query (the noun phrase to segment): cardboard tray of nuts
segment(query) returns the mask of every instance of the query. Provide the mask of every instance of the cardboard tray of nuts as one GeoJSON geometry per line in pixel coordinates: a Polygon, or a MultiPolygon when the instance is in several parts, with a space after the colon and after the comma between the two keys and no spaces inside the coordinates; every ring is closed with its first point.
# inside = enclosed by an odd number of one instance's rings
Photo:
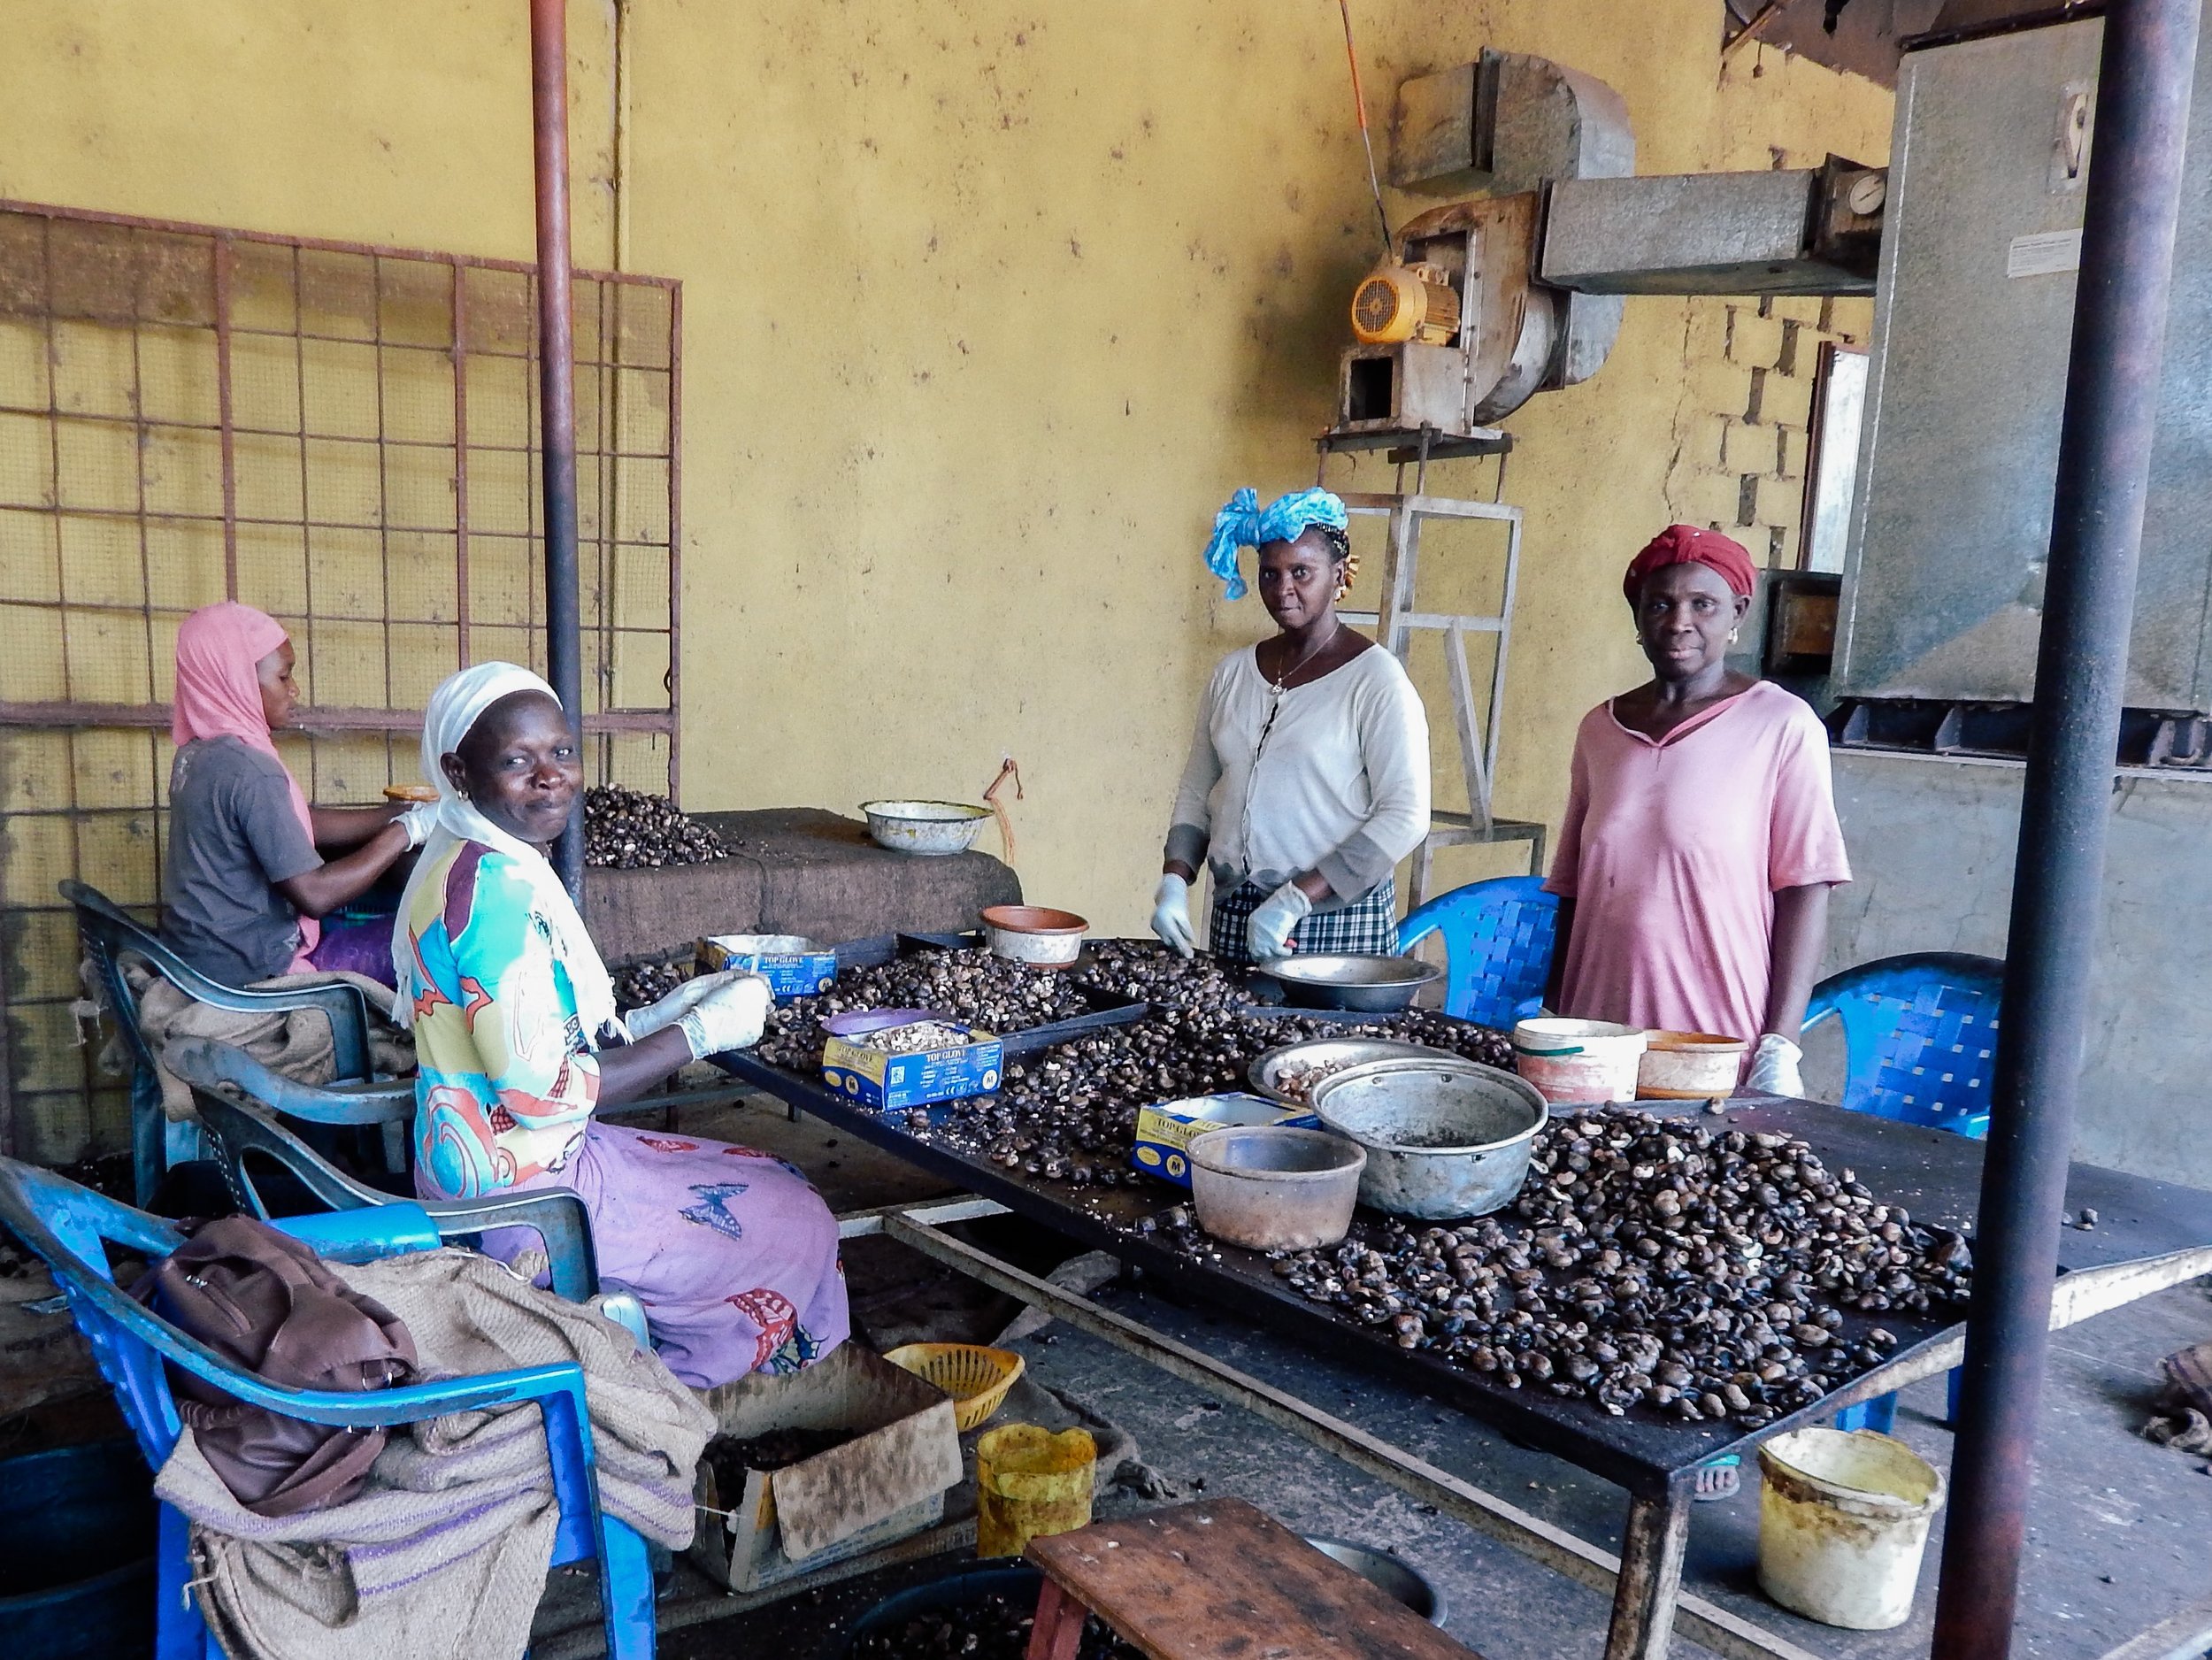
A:
{"type": "Polygon", "coordinates": [[[755,1053],[767,1065],[810,1078],[819,1076],[825,1038],[820,1022],[828,1017],[879,1008],[921,1008],[998,1035],[1007,1058],[1027,1056],[1085,1035],[1140,1020],[1148,1011],[1143,999],[1080,982],[1060,970],[1037,968],[997,958],[982,949],[979,935],[886,934],[837,945],[838,981],[829,992],[779,1004],[755,1053]]]}

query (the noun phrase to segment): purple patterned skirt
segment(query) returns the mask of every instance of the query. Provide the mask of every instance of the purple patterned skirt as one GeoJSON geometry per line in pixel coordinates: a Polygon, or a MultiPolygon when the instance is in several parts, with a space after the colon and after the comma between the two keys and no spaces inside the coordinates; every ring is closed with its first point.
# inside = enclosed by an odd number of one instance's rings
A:
{"type": "MultiPolygon", "coordinates": [[[[578,1192],[589,1211],[603,1287],[633,1292],[642,1304],[656,1350],[679,1379],[693,1387],[710,1387],[757,1371],[793,1372],[827,1354],[849,1335],[849,1323],[835,1218],[800,1172],[771,1155],[692,1135],[639,1131],[592,1120],[561,1169],[518,1184],[511,1192],[558,1186],[578,1192]]],[[[535,1236],[517,1228],[511,1245],[526,1249],[535,1236]]]]}

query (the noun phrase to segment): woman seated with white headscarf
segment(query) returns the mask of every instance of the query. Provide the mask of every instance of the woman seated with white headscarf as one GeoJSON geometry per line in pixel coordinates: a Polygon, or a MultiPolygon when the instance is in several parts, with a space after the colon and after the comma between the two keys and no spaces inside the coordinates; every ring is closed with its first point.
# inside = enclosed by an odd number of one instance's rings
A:
{"type": "Polygon", "coordinates": [[[772,999],[764,980],[739,972],[702,977],[623,1024],[616,1017],[611,980],[545,852],[565,827],[582,779],[578,743],[562,706],[543,680],[514,665],[492,663],[451,676],[434,695],[426,715],[422,766],[441,794],[438,819],[406,890],[394,938],[398,1020],[413,1027],[417,1044],[416,1188],[426,1198],[472,1197],[504,1190],[560,1185],[579,1193],[589,1207],[602,1281],[639,1295],[659,1356],[686,1384],[705,1388],[757,1371],[792,1372],[824,1356],[849,1333],[835,1219],[798,1172],[771,1156],[695,1137],[647,1134],[602,1123],[595,1110],[641,1097],[688,1061],[755,1043],[772,999]]]}

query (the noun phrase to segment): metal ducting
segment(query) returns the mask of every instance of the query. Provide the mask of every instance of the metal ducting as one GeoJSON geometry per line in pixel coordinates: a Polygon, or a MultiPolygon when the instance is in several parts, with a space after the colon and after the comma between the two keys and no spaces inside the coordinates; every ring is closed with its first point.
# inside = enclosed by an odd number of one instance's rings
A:
{"type": "MultiPolygon", "coordinates": [[[[2102,22],[2091,19],[1909,52],[1901,71],[1871,369],[1832,686],[1840,696],[2022,703],[2032,698],[2096,81],[2102,22]]],[[[2212,51],[2200,58],[2124,702],[2136,709],[2212,713],[2212,51]]]]}

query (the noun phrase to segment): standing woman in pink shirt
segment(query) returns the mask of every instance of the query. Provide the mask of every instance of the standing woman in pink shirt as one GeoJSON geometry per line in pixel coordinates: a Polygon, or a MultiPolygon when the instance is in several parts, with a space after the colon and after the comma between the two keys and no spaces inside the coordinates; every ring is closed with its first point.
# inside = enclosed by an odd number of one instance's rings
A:
{"type": "Polygon", "coordinates": [[[1724,657],[1753,595],[1756,572],[1744,548],[1720,534],[1677,524],[1660,534],[1631,563],[1623,584],[1654,679],[1591,710],[1577,731],[1568,805],[1548,888],[1562,900],[1548,1005],[1563,1014],[1647,1027],[1703,1031],[1755,1041],[1747,1083],[1756,1091],[1800,1095],[1798,1035],[1825,940],[1829,888],[1851,878],[1833,800],[1826,733],[1809,706],[1788,692],[1728,668],[1724,657]]]}

